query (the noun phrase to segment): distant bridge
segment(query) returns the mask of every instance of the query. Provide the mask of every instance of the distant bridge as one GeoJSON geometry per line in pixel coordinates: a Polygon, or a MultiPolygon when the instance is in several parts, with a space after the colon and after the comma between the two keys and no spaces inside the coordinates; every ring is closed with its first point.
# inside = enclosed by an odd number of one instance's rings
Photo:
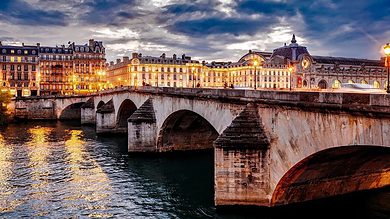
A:
{"type": "Polygon", "coordinates": [[[275,206],[312,200],[360,191],[390,186],[390,94],[354,94],[322,92],[300,92],[206,89],[172,88],[157,88],[151,87],[131,88],[125,87],[87,96],[35,97],[16,99],[10,107],[16,118],[35,119],[80,119],[83,124],[96,124],[96,133],[128,133],[128,152],[161,152],[208,149],[215,149],[215,202],[216,206],[227,205],[242,205],[275,206]]]}

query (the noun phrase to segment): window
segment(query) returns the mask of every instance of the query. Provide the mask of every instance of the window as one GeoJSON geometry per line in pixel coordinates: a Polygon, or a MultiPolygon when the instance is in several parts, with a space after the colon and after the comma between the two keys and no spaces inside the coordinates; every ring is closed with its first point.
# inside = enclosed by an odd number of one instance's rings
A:
{"type": "Polygon", "coordinates": [[[6,49],[2,49],[2,52],[3,54],[6,53],[6,49]]]}
{"type": "Polygon", "coordinates": [[[11,65],[11,71],[14,71],[15,70],[14,65],[11,65]]]}
{"type": "Polygon", "coordinates": [[[21,80],[22,76],[21,72],[18,72],[17,75],[17,80],[21,80]]]}
{"type": "Polygon", "coordinates": [[[21,62],[21,57],[17,57],[17,61],[20,62],[21,62]]]}
{"type": "Polygon", "coordinates": [[[17,71],[21,71],[21,65],[17,65],[17,71]]]}
{"type": "Polygon", "coordinates": [[[13,62],[15,61],[15,57],[11,57],[10,61],[13,62]]]}
{"type": "Polygon", "coordinates": [[[14,73],[11,73],[10,77],[11,75],[11,80],[14,80],[14,73]]]}
{"type": "Polygon", "coordinates": [[[2,77],[3,75],[2,79],[5,80],[7,79],[6,75],[8,74],[4,73],[3,73],[2,77]]]}
{"type": "Polygon", "coordinates": [[[4,64],[2,68],[4,70],[6,70],[6,65],[4,64]]]}
{"type": "Polygon", "coordinates": [[[3,62],[6,62],[6,56],[3,56],[3,62]]]}
{"type": "Polygon", "coordinates": [[[173,76],[173,80],[177,80],[177,77],[175,73],[173,76]]]}
{"type": "Polygon", "coordinates": [[[28,65],[24,65],[24,71],[28,71],[28,65]]]}
{"type": "Polygon", "coordinates": [[[28,53],[28,51],[26,50],[24,50],[24,54],[27,55],[28,53]]]}
{"type": "Polygon", "coordinates": [[[32,71],[35,71],[36,70],[36,66],[34,65],[32,65],[32,71]]]}
{"type": "Polygon", "coordinates": [[[24,80],[28,80],[28,72],[25,72],[24,75],[24,80]]]}
{"type": "Polygon", "coordinates": [[[11,50],[11,54],[14,54],[15,53],[14,50],[11,50]]]}

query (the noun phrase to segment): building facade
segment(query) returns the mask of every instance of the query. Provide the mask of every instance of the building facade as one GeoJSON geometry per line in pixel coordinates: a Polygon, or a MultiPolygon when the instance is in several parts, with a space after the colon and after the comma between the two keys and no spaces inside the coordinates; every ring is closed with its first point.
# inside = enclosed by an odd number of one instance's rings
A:
{"type": "Polygon", "coordinates": [[[41,46],[39,43],[33,46],[29,46],[22,44],[22,46],[12,46],[0,44],[0,50],[1,60],[0,58],[1,77],[0,85],[3,92],[9,91],[12,95],[17,96],[57,95],[83,94],[100,90],[106,86],[105,73],[105,50],[103,43],[91,39],[88,44],[82,45],[77,45],[69,42],[68,46],[63,45],[54,47],[41,46]]]}
{"type": "Polygon", "coordinates": [[[38,66],[39,59],[38,54],[38,50],[36,46],[27,46],[23,44],[22,46],[10,46],[2,45],[0,41],[0,47],[1,57],[0,61],[1,75],[1,79],[0,83],[1,87],[1,91],[5,92],[9,91],[12,95],[23,96],[38,95],[39,85],[39,64],[38,66]]]}
{"type": "Polygon", "coordinates": [[[193,60],[189,57],[184,55],[180,58],[175,55],[168,57],[164,54],[159,57],[143,56],[137,53],[133,53],[131,58],[125,57],[109,64],[107,71],[107,81],[109,87],[128,86],[141,86],[145,85],[175,87],[199,87],[220,88],[225,87],[267,89],[338,89],[342,83],[365,83],[384,89],[387,85],[387,75],[383,60],[372,60],[338,57],[312,56],[304,46],[298,45],[294,35],[290,44],[276,49],[272,52],[259,52],[251,50],[236,62],[201,62],[193,60]]]}

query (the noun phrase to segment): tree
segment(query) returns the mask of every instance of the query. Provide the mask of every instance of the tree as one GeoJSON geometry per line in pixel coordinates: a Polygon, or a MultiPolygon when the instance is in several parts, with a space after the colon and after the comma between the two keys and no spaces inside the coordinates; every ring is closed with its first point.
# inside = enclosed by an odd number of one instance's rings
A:
{"type": "Polygon", "coordinates": [[[9,114],[7,108],[7,106],[10,102],[11,101],[11,97],[10,93],[6,92],[0,92],[0,126],[7,124],[9,120],[9,114]]]}

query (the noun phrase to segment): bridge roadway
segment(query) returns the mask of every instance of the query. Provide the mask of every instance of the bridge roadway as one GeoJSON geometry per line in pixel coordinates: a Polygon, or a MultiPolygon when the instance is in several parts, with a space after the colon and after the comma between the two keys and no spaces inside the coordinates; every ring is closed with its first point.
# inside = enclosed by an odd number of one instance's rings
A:
{"type": "Polygon", "coordinates": [[[390,183],[390,94],[363,94],[323,92],[268,91],[190,88],[123,87],[85,96],[33,97],[15,99],[9,108],[17,119],[81,119],[81,124],[95,124],[97,133],[128,133],[128,152],[133,153],[158,153],[174,151],[214,149],[215,159],[215,202],[216,206],[242,205],[275,206],[307,201],[360,191],[388,187],[390,183]]]}

